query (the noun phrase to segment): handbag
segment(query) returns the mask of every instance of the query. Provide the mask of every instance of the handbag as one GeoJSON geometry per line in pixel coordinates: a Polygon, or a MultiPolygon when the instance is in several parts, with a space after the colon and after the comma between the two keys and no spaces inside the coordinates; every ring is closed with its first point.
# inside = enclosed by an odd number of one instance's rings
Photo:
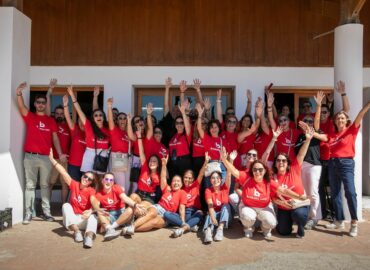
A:
{"type": "Polygon", "coordinates": [[[112,158],[111,162],[112,166],[112,171],[115,172],[126,172],[128,171],[129,163],[129,155],[126,153],[112,153],[112,158]]]}
{"type": "Polygon", "coordinates": [[[216,171],[216,172],[220,172],[221,173],[222,171],[220,162],[216,161],[215,161],[208,163],[206,167],[205,173],[205,177],[209,177],[212,173],[216,171]]]}
{"type": "Polygon", "coordinates": [[[96,171],[103,172],[107,172],[108,165],[109,163],[110,151],[108,151],[108,155],[106,156],[102,156],[101,154],[103,150],[101,150],[98,154],[97,152],[96,143],[97,139],[95,135],[95,154],[93,166],[93,170],[96,171]]]}

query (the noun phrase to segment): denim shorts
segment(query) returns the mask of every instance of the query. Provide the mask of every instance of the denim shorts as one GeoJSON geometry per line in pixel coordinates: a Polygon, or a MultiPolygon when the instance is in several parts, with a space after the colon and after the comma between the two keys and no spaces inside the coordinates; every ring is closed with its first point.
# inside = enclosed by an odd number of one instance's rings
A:
{"type": "Polygon", "coordinates": [[[120,215],[124,213],[125,209],[126,208],[122,208],[118,210],[115,210],[109,211],[110,220],[111,224],[115,222],[119,217],[120,215]]]}
{"type": "Polygon", "coordinates": [[[165,210],[162,206],[158,204],[155,204],[151,206],[154,207],[156,209],[158,216],[162,217],[163,218],[165,212],[167,212],[167,210],[165,210]]]}

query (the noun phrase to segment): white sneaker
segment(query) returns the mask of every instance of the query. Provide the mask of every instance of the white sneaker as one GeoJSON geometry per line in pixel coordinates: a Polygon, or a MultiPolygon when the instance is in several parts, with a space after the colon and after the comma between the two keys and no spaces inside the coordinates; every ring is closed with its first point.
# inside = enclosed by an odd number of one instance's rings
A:
{"type": "Polygon", "coordinates": [[[198,232],[199,228],[199,227],[200,226],[196,225],[194,226],[190,229],[191,231],[192,232],[196,232],[194,233],[198,232]]]}
{"type": "Polygon", "coordinates": [[[311,230],[315,228],[318,222],[319,221],[317,221],[310,219],[306,224],[304,228],[306,230],[311,230]]]}
{"type": "Polygon", "coordinates": [[[134,235],[134,231],[135,229],[133,225],[131,224],[132,225],[125,226],[122,230],[122,235],[126,235],[130,236],[134,235]]]}
{"type": "Polygon", "coordinates": [[[352,237],[356,237],[358,234],[358,225],[357,223],[353,224],[351,222],[351,225],[349,235],[352,237]]]}
{"type": "Polygon", "coordinates": [[[84,247],[88,248],[92,248],[93,244],[93,240],[91,236],[86,236],[84,240],[84,247]]]}
{"type": "Polygon", "coordinates": [[[334,223],[327,224],[325,227],[328,229],[343,229],[345,228],[344,223],[344,221],[334,221],[334,223]]]}
{"type": "Polygon", "coordinates": [[[217,229],[216,233],[214,237],[214,241],[222,241],[223,239],[223,228],[221,229],[217,229]]]}
{"type": "Polygon", "coordinates": [[[177,238],[183,235],[184,231],[184,229],[180,228],[176,229],[175,229],[172,234],[173,239],[174,238],[177,238]]]}
{"type": "Polygon", "coordinates": [[[268,239],[272,237],[271,230],[272,229],[264,229],[263,232],[265,238],[268,239]]]}
{"type": "Polygon", "coordinates": [[[104,239],[107,240],[111,240],[119,236],[120,232],[119,232],[112,228],[108,228],[104,236],[104,239]]]}
{"type": "Polygon", "coordinates": [[[246,228],[245,230],[244,228],[245,237],[248,238],[252,238],[253,236],[253,230],[254,232],[253,228],[246,228]]]}
{"type": "Polygon", "coordinates": [[[209,227],[205,230],[204,235],[204,243],[211,243],[212,241],[212,231],[210,227],[209,227]]]}
{"type": "Polygon", "coordinates": [[[32,219],[32,214],[26,214],[24,218],[22,223],[23,225],[27,225],[30,224],[30,223],[32,219]]]}
{"type": "Polygon", "coordinates": [[[78,243],[83,241],[83,237],[81,232],[80,231],[76,231],[78,232],[75,232],[74,237],[74,241],[78,243]]]}

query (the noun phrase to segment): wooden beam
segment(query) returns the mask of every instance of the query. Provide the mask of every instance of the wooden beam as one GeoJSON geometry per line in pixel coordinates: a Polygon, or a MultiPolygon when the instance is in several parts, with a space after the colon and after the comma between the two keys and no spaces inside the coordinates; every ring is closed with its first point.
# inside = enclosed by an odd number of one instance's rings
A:
{"type": "Polygon", "coordinates": [[[352,17],[359,16],[359,14],[366,1],[367,0],[359,0],[355,1],[352,12],[352,17]]]}

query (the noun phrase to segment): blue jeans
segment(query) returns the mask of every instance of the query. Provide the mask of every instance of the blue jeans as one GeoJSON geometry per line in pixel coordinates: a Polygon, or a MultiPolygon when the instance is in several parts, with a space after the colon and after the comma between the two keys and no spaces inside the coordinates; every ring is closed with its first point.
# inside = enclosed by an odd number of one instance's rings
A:
{"type": "Polygon", "coordinates": [[[110,219],[111,224],[112,224],[118,219],[120,215],[124,213],[125,209],[126,208],[122,208],[118,210],[113,210],[109,211],[110,219]]]}
{"type": "Polygon", "coordinates": [[[342,201],[341,188],[341,184],[343,183],[345,195],[352,220],[357,220],[357,196],[355,188],[354,179],[354,168],[355,164],[353,158],[332,158],[329,162],[329,180],[331,195],[335,213],[335,218],[337,221],[341,221],[345,219],[344,217],[342,201]]]}
{"type": "Polygon", "coordinates": [[[186,208],[185,214],[185,218],[186,222],[189,226],[190,228],[194,227],[194,226],[199,224],[199,223],[203,217],[203,213],[202,211],[195,208],[186,208]]]}
{"type": "Polygon", "coordinates": [[[304,236],[304,226],[306,225],[308,217],[309,207],[310,206],[306,206],[290,210],[286,210],[278,209],[277,214],[277,221],[278,223],[276,228],[278,233],[282,235],[290,235],[292,232],[292,227],[294,222],[297,224],[298,228],[297,234],[300,236],[304,236]]]}
{"type": "MultiPolygon", "coordinates": [[[[224,204],[219,212],[216,212],[216,218],[219,224],[223,222],[225,222],[225,228],[229,227],[228,226],[228,223],[231,222],[231,217],[232,219],[231,213],[231,209],[229,204],[224,204]]],[[[204,225],[203,230],[205,230],[209,227],[211,227],[212,231],[214,228],[214,226],[211,221],[211,219],[209,213],[206,217],[204,225]]]]}
{"type": "Polygon", "coordinates": [[[167,222],[169,226],[178,226],[180,227],[184,225],[185,224],[181,219],[178,213],[170,212],[171,211],[166,211],[163,215],[164,220],[167,222]]]}

